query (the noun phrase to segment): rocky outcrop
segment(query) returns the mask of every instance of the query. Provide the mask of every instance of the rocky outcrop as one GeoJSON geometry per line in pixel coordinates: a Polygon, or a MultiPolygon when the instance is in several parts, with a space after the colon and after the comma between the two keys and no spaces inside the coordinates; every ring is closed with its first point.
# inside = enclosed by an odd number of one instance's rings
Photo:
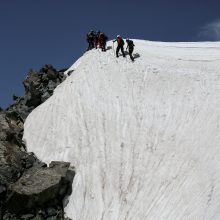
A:
{"type": "Polygon", "coordinates": [[[51,211],[54,206],[62,207],[62,202],[65,196],[70,193],[71,185],[74,175],[74,169],[71,170],[70,163],[60,162],[52,162],[49,167],[41,166],[35,166],[27,170],[17,182],[9,187],[8,194],[7,209],[10,213],[14,213],[19,215],[27,213],[36,214],[40,210],[44,210],[47,206],[51,211]]]}
{"type": "Polygon", "coordinates": [[[14,104],[13,104],[7,108],[7,112],[13,117],[13,115],[16,119],[19,118],[23,122],[31,111],[45,101],[52,95],[54,90],[60,83],[64,81],[66,77],[65,78],[64,72],[66,69],[61,70],[57,71],[58,70],[54,69],[52,65],[45,65],[44,67],[39,70],[41,71],[35,72],[37,71],[30,70],[26,78],[23,82],[23,83],[25,90],[25,95],[26,96],[22,97],[13,96],[14,102],[14,104]]]}
{"type": "Polygon", "coordinates": [[[14,103],[4,110],[0,107],[0,219],[8,220],[11,219],[63,219],[63,200],[65,196],[71,192],[71,184],[74,176],[74,172],[69,163],[61,162],[52,162],[49,167],[44,163],[38,160],[34,154],[26,152],[26,145],[22,142],[23,132],[23,127],[25,120],[30,112],[45,101],[52,95],[54,90],[59,84],[65,80],[64,70],[57,71],[52,65],[46,65],[37,72],[30,70],[26,78],[23,83],[25,90],[25,96],[21,97],[13,96],[14,103]]]}

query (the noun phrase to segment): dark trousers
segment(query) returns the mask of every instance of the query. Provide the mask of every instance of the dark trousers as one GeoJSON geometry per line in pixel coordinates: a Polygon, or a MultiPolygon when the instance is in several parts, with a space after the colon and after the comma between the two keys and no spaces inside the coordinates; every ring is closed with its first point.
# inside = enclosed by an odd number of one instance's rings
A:
{"type": "Polygon", "coordinates": [[[123,45],[118,45],[116,49],[116,57],[118,57],[119,50],[121,50],[123,57],[125,57],[124,49],[123,45]]]}
{"type": "Polygon", "coordinates": [[[87,50],[90,50],[94,48],[94,41],[92,40],[88,40],[88,45],[89,43],[87,50]]]}
{"type": "Polygon", "coordinates": [[[106,51],[106,41],[104,40],[102,41],[100,41],[100,46],[102,50],[102,51],[106,51]]]}
{"type": "Polygon", "coordinates": [[[134,61],[134,58],[132,54],[134,49],[135,48],[129,48],[129,55],[131,60],[134,61]]]}

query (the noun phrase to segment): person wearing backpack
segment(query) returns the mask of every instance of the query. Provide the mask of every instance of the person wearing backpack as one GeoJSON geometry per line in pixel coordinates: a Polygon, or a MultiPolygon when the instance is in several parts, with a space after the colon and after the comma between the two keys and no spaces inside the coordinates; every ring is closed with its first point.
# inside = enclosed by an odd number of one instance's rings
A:
{"type": "Polygon", "coordinates": [[[114,41],[113,39],[113,44],[116,40],[117,41],[117,45],[118,43],[116,50],[116,57],[119,57],[118,52],[119,54],[120,49],[124,58],[125,57],[124,48],[124,42],[123,38],[119,35],[117,35],[117,37],[114,41]]]}
{"type": "Polygon", "coordinates": [[[94,48],[95,34],[93,30],[92,30],[87,34],[87,38],[88,46],[87,50],[90,50],[94,48]]]}
{"type": "Polygon", "coordinates": [[[95,48],[97,49],[99,46],[99,37],[101,32],[99,31],[98,30],[95,34],[95,48]]]}
{"type": "Polygon", "coordinates": [[[106,43],[108,39],[108,38],[105,33],[103,33],[103,32],[99,34],[99,41],[98,39],[100,47],[102,50],[102,51],[106,51],[106,43]]]}
{"type": "Polygon", "coordinates": [[[127,38],[126,40],[127,44],[127,46],[126,51],[128,48],[129,54],[129,55],[132,61],[134,61],[134,58],[132,54],[134,49],[134,45],[135,46],[132,40],[131,40],[127,38]]]}

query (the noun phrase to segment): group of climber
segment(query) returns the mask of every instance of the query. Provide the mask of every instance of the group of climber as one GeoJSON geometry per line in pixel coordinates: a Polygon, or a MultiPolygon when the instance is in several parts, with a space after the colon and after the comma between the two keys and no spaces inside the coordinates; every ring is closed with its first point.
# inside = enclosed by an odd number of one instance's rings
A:
{"type": "MultiPolygon", "coordinates": [[[[106,51],[106,43],[108,39],[108,38],[105,33],[98,31],[96,32],[92,30],[87,34],[88,49],[86,50],[90,50],[94,48],[100,48],[103,50],[101,51],[106,51]]],[[[113,45],[115,41],[116,43],[117,41],[116,56],[117,57],[119,57],[119,52],[120,50],[124,58],[126,56],[124,50],[124,45],[125,43],[123,39],[120,35],[117,35],[117,38],[113,40],[113,45]]],[[[131,60],[134,61],[134,58],[132,54],[134,49],[134,45],[133,41],[127,38],[126,41],[127,44],[126,51],[127,49],[131,60]]]]}
{"type": "Polygon", "coordinates": [[[108,38],[105,33],[98,31],[96,32],[92,30],[87,34],[88,49],[86,50],[90,50],[94,48],[100,48],[103,50],[101,51],[106,51],[106,43],[108,39],[108,38]]]}
{"type": "MultiPolygon", "coordinates": [[[[118,52],[119,54],[120,49],[123,56],[124,57],[125,57],[124,46],[124,42],[123,38],[119,35],[117,35],[117,37],[114,41],[113,39],[113,43],[117,41],[116,56],[117,57],[119,57],[118,52]]],[[[135,46],[132,40],[131,40],[127,38],[126,40],[127,46],[126,50],[128,50],[129,54],[130,57],[133,62],[134,60],[134,58],[132,54],[134,49],[134,45],[135,46]]]]}

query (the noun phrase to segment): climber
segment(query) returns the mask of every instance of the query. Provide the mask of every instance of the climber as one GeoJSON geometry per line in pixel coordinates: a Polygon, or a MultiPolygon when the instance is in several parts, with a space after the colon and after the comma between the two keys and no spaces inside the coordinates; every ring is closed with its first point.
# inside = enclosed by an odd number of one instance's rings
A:
{"type": "Polygon", "coordinates": [[[99,46],[99,39],[100,31],[97,31],[95,34],[95,38],[94,42],[96,50],[99,46]]]}
{"type": "Polygon", "coordinates": [[[134,49],[134,45],[135,46],[132,40],[131,40],[127,38],[126,40],[127,44],[127,46],[126,51],[128,48],[129,55],[132,61],[134,61],[134,58],[132,54],[134,49]]]}
{"type": "Polygon", "coordinates": [[[117,37],[114,41],[113,39],[113,44],[116,40],[117,41],[117,45],[118,43],[116,50],[116,57],[120,57],[118,55],[120,49],[124,58],[125,57],[124,48],[124,42],[123,38],[119,35],[117,35],[117,37]]]}
{"type": "Polygon", "coordinates": [[[106,43],[108,39],[108,38],[105,33],[103,33],[103,32],[99,34],[98,43],[99,41],[99,47],[103,50],[101,51],[106,51],[106,43]]]}
{"type": "Polygon", "coordinates": [[[90,50],[94,48],[95,34],[96,33],[92,30],[87,34],[87,38],[88,46],[87,50],[90,50]]]}

